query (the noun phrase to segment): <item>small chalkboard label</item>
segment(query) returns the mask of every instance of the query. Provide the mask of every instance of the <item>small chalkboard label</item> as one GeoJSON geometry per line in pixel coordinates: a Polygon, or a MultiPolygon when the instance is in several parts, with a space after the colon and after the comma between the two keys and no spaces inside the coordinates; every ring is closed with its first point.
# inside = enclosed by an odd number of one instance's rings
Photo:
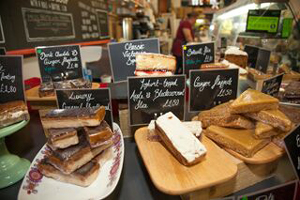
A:
{"type": "Polygon", "coordinates": [[[153,77],[128,77],[128,100],[130,115],[130,125],[141,125],[148,124],[152,120],[169,111],[173,112],[178,118],[182,120],[184,119],[185,95],[185,75],[177,75],[173,76],[153,77]]]}
{"type": "Polygon", "coordinates": [[[185,74],[189,75],[189,70],[194,69],[200,69],[201,64],[208,63],[213,63],[215,59],[215,44],[214,42],[210,42],[208,43],[201,43],[197,44],[185,45],[183,47],[183,66],[185,74]]]}
{"type": "Polygon", "coordinates": [[[270,95],[273,96],[278,94],[283,77],[283,73],[281,74],[276,76],[265,80],[263,81],[262,92],[270,95]]]}
{"type": "Polygon", "coordinates": [[[106,110],[105,120],[112,126],[113,119],[112,116],[111,97],[109,88],[104,88],[102,89],[62,89],[64,90],[58,89],[56,90],[57,104],[60,109],[79,108],[88,107],[95,108],[93,107],[105,106],[106,110]]]}
{"type": "Polygon", "coordinates": [[[66,79],[70,80],[71,79],[83,78],[82,71],[82,67],[80,51],[79,45],[66,45],[64,46],[38,47],[36,48],[36,52],[38,59],[42,80],[43,82],[48,81],[50,76],[53,82],[60,81],[66,79]]]}
{"type": "Polygon", "coordinates": [[[255,68],[256,66],[257,60],[259,49],[259,47],[249,45],[245,45],[244,49],[245,53],[246,51],[248,55],[248,67],[255,68]]]}
{"type": "Polygon", "coordinates": [[[159,43],[158,39],[154,38],[153,39],[135,40],[119,43],[112,43],[108,44],[109,55],[110,59],[111,70],[113,75],[113,78],[114,82],[126,81],[128,76],[134,76],[134,72],[136,67],[135,60],[135,55],[138,53],[159,53],[159,43]]]}
{"type": "Polygon", "coordinates": [[[267,73],[267,71],[270,59],[271,51],[265,49],[261,49],[261,47],[258,52],[257,60],[256,65],[256,69],[264,73],[267,73]]]}
{"type": "Polygon", "coordinates": [[[0,103],[4,103],[10,101],[21,100],[25,101],[24,92],[23,76],[22,69],[22,56],[0,56],[0,103]]]}
{"type": "Polygon", "coordinates": [[[0,47],[0,55],[6,55],[6,51],[5,47],[0,47]]]}
{"type": "Polygon", "coordinates": [[[239,73],[238,69],[226,69],[222,70],[190,70],[190,81],[189,104],[189,111],[192,112],[210,109],[215,106],[228,101],[236,98],[237,94],[238,82],[238,77],[239,73]]]}
{"type": "Polygon", "coordinates": [[[288,200],[292,200],[295,198],[297,182],[295,181],[288,183],[273,187],[260,191],[254,193],[248,194],[243,195],[238,197],[238,200],[281,200],[285,199],[288,200]]]}
{"type": "Polygon", "coordinates": [[[300,177],[300,125],[298,125],[293,131],[284,138],[285,147],[288,154],[291,162],[293,166],[297,176],[298,176],[298,181],[300,177]]]}

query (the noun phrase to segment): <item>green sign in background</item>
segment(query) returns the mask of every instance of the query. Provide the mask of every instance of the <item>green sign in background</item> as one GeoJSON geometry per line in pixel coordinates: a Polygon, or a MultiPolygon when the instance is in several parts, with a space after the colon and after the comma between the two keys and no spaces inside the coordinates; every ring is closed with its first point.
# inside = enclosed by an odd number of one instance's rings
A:
{"type": "Polygon", "coordinates": [[[282,37],[285,38],[289,37],[291,33],[292,29],[293,18],[285,18],[284,20],[283,18],[282,33],[282,37]]]}
{"type": "Polygon", "coordinates": [[[247,30],[262,31],[266,31],[270,33],[275,33],[277,32],[278,22],[278,17],[256,16],[249,16],[247,26],[247,30]]]}

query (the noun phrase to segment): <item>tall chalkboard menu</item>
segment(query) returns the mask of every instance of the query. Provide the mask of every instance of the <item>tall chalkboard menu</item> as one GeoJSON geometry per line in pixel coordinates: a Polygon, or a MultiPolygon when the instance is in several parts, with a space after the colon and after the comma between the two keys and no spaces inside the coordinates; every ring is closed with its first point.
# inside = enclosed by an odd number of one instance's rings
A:
{"type": "Polygon", "coordinates": [[[99,0],[21,0],[0,0],[0,44],[4,42],[4,47],[9,51],[13,50],[33,48],[37,46],[49,46],[84,42],[95,41],[109,37],[108,36],[108,30],[107,1],[99,0]]]}
{"type": "Polygon", "coordinates": [[[215,44],[214,42],[211,42],[207,43],[203,43],[187,45],[183,46],[183,65],[184,73],[188,75],[190,69],[200,69],[201,65],[201,64],[208,63],[213,63],[215,59],[215,44]]]}
{"type": "Polygon", "coordinates": [[[151,120],[156,118],[165,113],[170,111],[174,113],[179,119],[184,120],[185,93],[185,79],[186,79],[184,75],[176,75],[174,76],[150,77],[128,77],[128,101],[129,107],[130,125],[141,125],[148,124],[151,120]]]}
{"type": "Polygon", "coordinates": [[[20,56],[0,56],[0,103],[3,103],[16,100],[25,100],[24,93],[23,75],[22,70],[22,57],[20,56]]]}

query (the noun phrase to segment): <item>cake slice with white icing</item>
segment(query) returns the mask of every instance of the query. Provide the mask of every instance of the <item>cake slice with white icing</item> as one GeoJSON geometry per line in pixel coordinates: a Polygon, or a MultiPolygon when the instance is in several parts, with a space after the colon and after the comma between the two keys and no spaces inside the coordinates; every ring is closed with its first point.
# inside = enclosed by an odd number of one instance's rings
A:
{"type": "Polygon", "coordinates": [[[169,112],[157,118],[155,126],[158,131],[157,132],[161,139],[168,149],[178,161],[184,165],[193,165],[201,161],[201,160],[205,155],[207,151],[205,147],[189,129],[185,126],[183,124],[172,112],[169,112]]]}

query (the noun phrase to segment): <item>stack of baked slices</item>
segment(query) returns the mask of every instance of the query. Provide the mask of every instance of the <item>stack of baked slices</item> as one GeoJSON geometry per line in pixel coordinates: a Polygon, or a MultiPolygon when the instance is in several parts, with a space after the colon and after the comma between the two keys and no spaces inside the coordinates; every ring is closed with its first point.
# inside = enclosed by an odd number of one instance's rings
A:
{"type": "Polygon", "coordinates": [[[97,177],[100,169],[99,160],[104,150],[108,149],[113,143],[112,139],[113,133],[110,127],[104,119],[105,113],[105,108],[102,106],[97,108],[58,109],[52,110],[41,116],[42,124],[48,137],[47,144],[51,148],[51,153],[44,158],[39,165],[39,169],[41,173],[48,177],[53,178],[59,181],[70,183],[85,187],[89,186],[97,177]]]}
{"type": "Polygon", "coordinates": [[[246,157],[252,157],[260,150],[271,142],[273,142],[280,147],[284,149],[282,139],[292,129],[293,124],[287,116],[279,110],[279,102],[276,98],[260,92],[256,90],[248,89],[235,100],[217,106],[207,111],[199,112],[198,119],[202,122],[203,128],[207,128],[206,129],[204,134],[221,146],[227,149],[230,149],[246,157]]]}

